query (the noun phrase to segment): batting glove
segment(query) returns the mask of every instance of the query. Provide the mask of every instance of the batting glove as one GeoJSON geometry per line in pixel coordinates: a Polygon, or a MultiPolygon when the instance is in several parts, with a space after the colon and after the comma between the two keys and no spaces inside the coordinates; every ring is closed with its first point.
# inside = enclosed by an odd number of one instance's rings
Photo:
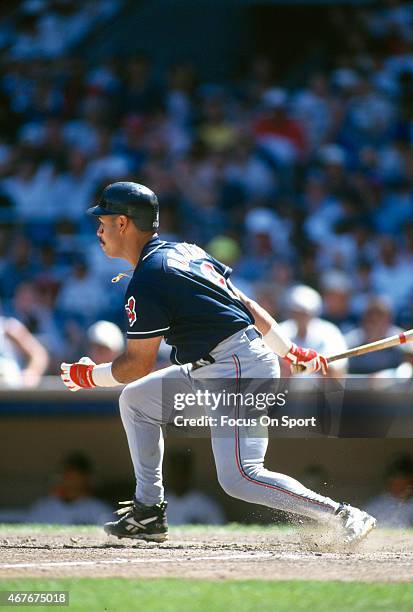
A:
{"type": "Polygon", "coordinates": [[[328,365],[327,359],[312,349],[299,347],[293,343],[289,351],[284,357],[290,364],[292,373],[295,374],[301,372],[308,374],[312,374],[321,371],[324,376],[327,373],[328,365]]]}
{"type": "Polygon", "coordinates": [[[66,387],[71,391],[74,392],[78,391],[79,389],[92,388],[96,387],[92,377],[92,372],[96,364],[88,357],[82,357],[78,362],[70,364],[66,363],[61,363],[61,378],[66,387]]]}

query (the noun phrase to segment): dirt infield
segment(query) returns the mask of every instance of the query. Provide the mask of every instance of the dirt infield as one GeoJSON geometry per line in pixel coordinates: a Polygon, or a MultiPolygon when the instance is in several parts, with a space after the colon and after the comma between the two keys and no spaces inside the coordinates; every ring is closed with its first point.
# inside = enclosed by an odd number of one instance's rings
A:
{"type": "Polygon", "coordinates": [[[295,579],[398,582],[413,580],[413,531],[376,531],[353,551],[338,549],[334,541],[304,529],[249,528],[172,529],[169,541],[160,544],[137,543],[109,538],[97,528],[67,528],[41,529],[1,527],[0,532],[0,578],[21,577],[92,577],[115,576],[143,578],[148,577],[186,577],[220,579],[251,579],[260,578],[280,580],[295,579]]]}

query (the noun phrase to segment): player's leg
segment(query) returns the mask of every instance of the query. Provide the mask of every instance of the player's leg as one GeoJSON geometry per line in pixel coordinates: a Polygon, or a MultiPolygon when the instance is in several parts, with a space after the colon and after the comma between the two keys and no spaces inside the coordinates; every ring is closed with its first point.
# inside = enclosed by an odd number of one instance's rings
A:
{"type": "MultiPolygon", "coordinates": [[[[343,538],[346,543],[354,543],[364,538],[376,525],[376,520],[365,512],[338,502],[312,491],[290,476],[268,470],[263,466],[268,442],[267,429],[258,422],[256,426],[244,427],[237,424],[223,428],[212,428],[212,445],[220,485],[231,495],[241,499],[313,518],[320,521],[328,520],[335,514],[344,531],[343,538]]],[[[279,376],[279,364],[260,341],[254,341],[248,345],[244,338],[241,343],[237,341],[230,359],[215,353],[216,360],[206,378],[210,377],[215,368],[215,377],[222,376],[238,379],[273,379],[279,376]],[[231,369],[231,359],[234,365],[231,369]]],[[[236,408],[233,416],[241,416],[236,408]]],[[[231,347],[225,346],[226,351],[231,347]]]]}
{"type": "MultiPolygon", "coordinates": [[[[211,428],[212,444],[219,482],[227,493],[243,500],[319,519],[327,518],[337,511],[341,504],[308,489],[298,481],[290,476],[269,470],[264,467],[265,456],[268,444],[268,435],[267,428],[259,423],[255,426],[245,427],[238,425],[224,425],[211,428]]],[[[214,355],[215,363],[194,373],[195,384],[203,386],[215,384],[213,379],[231,379],[232,383],[243,379],[271,381],[279,377],[279,365],[275,357],[260,340],[249,341],[241,336],[225,341],[214,355]]],[[[236,419],[244,418],[247,414],[235,407],[230,416],[236,419]]],[[[221,407],[221,415],[228,411],[221,407]]],[[[216,411],[209,416],[216,416],[216,411]]]]}
{"type": "Polygon", "coordinates": [[[114,536],[157,541],[164,541],[168,536],[168,526],[166,516],[166,503],[163,499],[162,465],[164,445],[162,425],[169,420],[173,406],[174,394],[178,391],[182,393],[193,391],[184,367],[173,366],[156,372],[126,386],[120,397],[120,413],[127,437],[136,479],[136,489],[133,501],[122,503],[123,507],[118,512],[120,519],[105,524],[104,528],[107,533],[114,536]]]}
{"type": "Polygon", "coordinates": [[[121,418],[126,433],[136,479],[136,487],[135,496],[138,501],[146,505],[152,505],[162,502],[164,494],[162,475],[162,464],[164,448],[162,425],[168,422],[173,408],[173,394],[178,390],[182,392],[190,392],[192,388],[184,368],[177,366],[172,366],[153,373],[139,380],[129,384],[123,389],[119,401],[121,418]]]}
{"type": "Polygon", "coordinates": [[[217,471],[218,479],[223,489],[230,495],[243,500],[321,520],[328,518],[340,508],[338,503],[307,488],[295,479],[287,475],[264,468],[264,463],[268,442],[265,431],[265,427],[258,426],[247,429],[241,426],[232,426],[220,431],[213,435],[212,445],[217,471]]]}
{"type": "Polygon", "coordinates": [[[342,527],[342,538],[345,543],[352,544],[365,538],[376,525],[376,519],[365,512],[347,504],[342,504],[321,495],[305,487],[298,481],[284,474],[273,472],[264,467],[264,459],[267,446],[266,438],[251,432],[246,433],[242,428],[235,427],[229,436],[213,436],[213,449],[219,481],[228,494],[243,500],[302,515],[318,520],[319,522],[328,521],[335,515],[336,525],[342,527]],[[234,461],[228,461],[228,454],[233,453],[234,461]]]}

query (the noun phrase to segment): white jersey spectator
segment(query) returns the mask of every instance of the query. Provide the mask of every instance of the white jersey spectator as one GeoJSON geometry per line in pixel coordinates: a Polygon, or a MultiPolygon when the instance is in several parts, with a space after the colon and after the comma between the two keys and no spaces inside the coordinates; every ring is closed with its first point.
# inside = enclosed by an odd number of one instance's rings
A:
{"type": "Polygon", "coordinates": [[[413,458],[409,455],[400,455],[395,458],[387,468],[385,480],[385,490],[376,497],[370,500],[366,507],[367,512],[372,512],[379,522],[381,526],[385,527],[402,528],[409,528],[413,527],[413,458]]]}
{"type": "Polygon", "coordinates": [[[40,343],[21,322],[14,318],[9,318],[0,316],[0,386],[7,388],[35,387],[39,384],[41,377],[46,369],[48,362],[48,355],[44,347],[40,343]]]}
{"type": "Polygon", "coordinates": [[[186,451],[177,449],[172,449],[167,457],[166,472],[166,477],[168,492],[168,521],[172,524],[176,525],[189,524],[223,524],[226,520],[218,502],[207,495],[197,490],[192,484],[194,480],[194,460],[192,454],[186,451]]]}
{"type": "Polygon", "coordinates": [[[112,508],[108,504],[94,496],[92,489],[92,478],[93,474],[91,461],[83,453],[75,452],[64,458],[61,473],[56,475],[49,494],[36,500],[28,509],[4,509],[0,511],[0,522],[50,523],[66,525],[99,524],[111,518],[112,508]]]}
{"type": "Polygon", "coordinates": [[[373,514],[380,523],[380,526],[390,528],[411,528],[413,525],[413,498],[403,500],[396,498],[389,493],[383,493],[370,501],[365,507],[367,512],[373,514]]]}
{"type": "Polygon", "coordinates": [[[93,497],[84,497],[69,503],[55,496],[51,495],[40,499],[36,501],[25,516],[25,522],[32,523],[49,523],[69,525],[93,524],[100,525],[103,521],[111,519],[112,514],[111,506],[93,497]]]}
{"type": "Polygon", "coordinates": [[[218,504],[202,492],[195,490],[191,490],[181,495],[177,495],[172,492],[167,492],[168,506],[168,522],[173,525],[194,524],[222,524],[226,522],[222,512],[218,504]]]}
{"type": "MultiPolygon", "coordinates": [[[[322,355],[327,356],[345,351],[347,346],[343,335],[337,326],[317,316],[321,312],[322,304],[321,296],[312,288],[299,284],[291,289],[288,296],[288,306],[291,318],[280,324],[282,331],[296,344],[300,346],[309,346],[322,355]]],[[[329,373],[334,376],[340,376],[346,372],[346,361],[333,362],[329,367],[329,373]]]]}

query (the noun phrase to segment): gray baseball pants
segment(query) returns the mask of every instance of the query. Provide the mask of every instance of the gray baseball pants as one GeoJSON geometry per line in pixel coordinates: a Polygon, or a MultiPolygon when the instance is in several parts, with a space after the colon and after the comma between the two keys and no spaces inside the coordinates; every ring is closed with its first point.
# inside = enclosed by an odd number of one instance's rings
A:
{"type": "MultiPolygon", "coordinates": [[[[238,378],[242,376],[249,379],[273,379],[279,377],[279,367],[277,359],[259,337],[250,341],[243,330],[221,342],[211,353],[216,362],[193,370],[191,365],[173,366],[155,372],[126,386],[120,395],[120,413],[127,437],[136,477],[136,499],[149,506],[163,501],[162,465],[164,449],[162,425],[169,420],[174,407],[173,400],[166,392],[168,379],[174,380],[173,389],[179,388],[180,393],[193,393],[200,388],[204,388],[208,379],[238,378]]],[[[212,447],[219,483],[229,495],[247,501],[321,520],[329,518],[338,508],[339,504],[331,499],[313,492],[292,477],[265,469],[264,462],[268,441],[265,428],[260,426],[259,436],[250,431],[244,436],[240,428],[228,425],[224,429],[211,427],[212,447]]],[[[220,407],[212,413],[216,418],[220,407]]]]}

